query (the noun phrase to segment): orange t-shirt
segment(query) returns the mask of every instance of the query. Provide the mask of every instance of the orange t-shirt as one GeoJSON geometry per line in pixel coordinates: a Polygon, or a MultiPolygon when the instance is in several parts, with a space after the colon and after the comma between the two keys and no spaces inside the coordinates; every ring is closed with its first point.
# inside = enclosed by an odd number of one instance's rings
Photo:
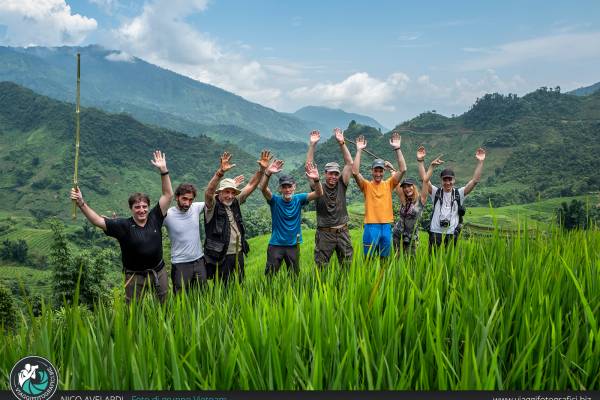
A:
{"type": "Polygon", "coordinates": [[[362,188],[361,189],[364,195],[365,201],[365,212],[364,223],[393,223],[394,219],[392,205],[392,193],[394,188],[392,186],[392,177],[377,184],[373,181],[369,181],[365,180],[362,188]]]}

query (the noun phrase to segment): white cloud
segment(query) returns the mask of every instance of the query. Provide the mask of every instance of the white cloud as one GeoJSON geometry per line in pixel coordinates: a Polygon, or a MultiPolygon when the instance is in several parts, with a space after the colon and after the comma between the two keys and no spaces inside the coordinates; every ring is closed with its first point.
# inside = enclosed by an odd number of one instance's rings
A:
{"type": "Polygon", "coordinates": [[[517,65],[534,60],[538,62],[563,62],[569,60],[582,60],[600,56],[600,32],[591,32],[587,33],[567,33],[507,43],[488,50],[490,54],[469,60],[462,65],[462,69],[468,71],[503,67],[517,65]]]}
{"type": "Polygon", "coordinates": [[[110,61],[119,62],[128,62],[132,63],[135,62],[135,58],[129,54],[125,52],[113,52],[106,56],[105,58],[110,61]]]}
{"type": "Polygon", "coordinates": [[[69,5],[63,0],[1,0],[0,5],[0,25],[6,25],[6,31],[2,40],[3,44],[13,46],[29,46],[38,45],[47,46],[80,44],[88,34],[97,29],[97,23],[95,19],[73,13],[69,5]]]}
{"type": "MultiPolygon", "coordinates": [[[[225,49],[214,39],[203,33],[186,21],[187,17],[205,10],[209,0],[155,0],[146,3],[140,14],[126,21],[111,34],[110,43],[104,43],[108,47],[115,47],[152,63],[203,82],[217,86],[249,99],[271,107],[279,107],[282,92],[279,83],[287,77],[298,75],[294,68],[281,63],[270,63],[266,66],[255,60],[249,59],[234,51],[225,49]]],[[[232,44],[234,49],[248,50],[250,46],[242,41],[232,44]]]]}
{"type": "Polygon", "coordinates": [[[386,80],[382,80],[369,76],[369,74],[364,72],[359,72],[348,77],[340,83],[320,83],[310,87],[305,86],[294,89],[289,93],[289,97],[295,100],[301,100],[311,104],[327,105],[337,107],[355,107],[361,109],[384,109],[390,111],[394,110],[393,101],[397,95],[405,89],[410,79],[406,74],[400,72],[390,75],[386,80]]]}

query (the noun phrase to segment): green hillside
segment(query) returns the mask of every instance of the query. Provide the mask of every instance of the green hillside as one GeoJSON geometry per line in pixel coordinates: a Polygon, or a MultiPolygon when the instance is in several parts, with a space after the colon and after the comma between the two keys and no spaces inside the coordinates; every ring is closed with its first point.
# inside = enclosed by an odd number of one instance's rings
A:
{"type": "Polygon", "coordinates": [[[296,140],[309,130],[303,121],[290,115],[283,114],[211,85],[205,84],[163,69],[137,58],[127,61],[110,61],[107,56],[119,52],[96,46],[81,47],[60,47],[56,48],[34,47],[22,48],[0,47],[0,80],[12,81],[48,96],[61,100],[72,101],[75,97],[76,53],[80,51],[82,60],[82,105],[95,106],[111,112],[127,112],[144,122],[156,124],[172,129],[180,130],[185,121],[207,125],[229,124],[239,126],[262,136],[284,140],[296,140]],[[155,116],[156,112],[173,116],[159,119],[155,116]]]}
{"type": "MultiPolygon", "coordinates": [[[[475,165],[474,151],[481,146],[487,149],[487,156],[480,185],[467,200],[470,205],[486,205],[491,201],[495,206],[533,202],[539,198],[580,195],[600,189],[600,160],[597,156],[600,152],[600,92],[584,97],[562,94],[557,90],[542,88],[521,98],[496,94],[487,95],[477,101],[469,111],[460,116],[451,118],[430,112],[422,114],[395,127],[402,135],[402,148],[408,167],[407,176],[417,176],[416,149],[423,144],[428,152],[427,161],[442,153],[446,165],[456,170],[458,185],[463,185],[471,178],[475,165]]],[[[382,135],[374,128],[353,123],[345,131],[346,138],[353,140],[362,133],[368,140],[368,150],[396,164],[389,142],[391,132],[382,135]]],[[[318,145],[315,158],[318,165],[322,166],[329,161],[343,162],[337,143],[332,138],[318,145]]],[[[364,153],[362,160],[362,174],[370,177],[368,167],[374,158],[364,153]]],[[[439,178],[434,174],[433,183],[439,185],[439,178]]],[[[303,172],[299,169],[293,172],[298,176],[303,172]]],[[[351,154],[355,153],[354,145],[350,145],[351,154]]]]}
{"type": "MultiPolygon", "coordinates": [[[[121,215],[128,213],[126,202],[127,194],[137,191],[148,191],[155,202],[160,192],[160,178],[150,163],[152,151],[158,148],[165,152],[174,185],[182,181],[191,181],[202,187],[206,184],[218,166],[219,155],[226,149],[235,155],[235,174],[255,172],[257,155],[249,155],[236,146],[219,144],[205,136],[192,137],[165,129],[146,126],[126,115],[112,115],[93,109],[83,108],[81,115],[80,185],[85,196],[99,212],[108,213],[115,211],[121,215]]],[[[72,182],[74,151],[74,135],[75,129],[74,106],[44,97],[11,83],[0,83],[0,184],[1,210],[8,211],[18,214],[32,214],[40,219],[52,215],[67,218],[69,211],[68,192],[72,182]]]]}

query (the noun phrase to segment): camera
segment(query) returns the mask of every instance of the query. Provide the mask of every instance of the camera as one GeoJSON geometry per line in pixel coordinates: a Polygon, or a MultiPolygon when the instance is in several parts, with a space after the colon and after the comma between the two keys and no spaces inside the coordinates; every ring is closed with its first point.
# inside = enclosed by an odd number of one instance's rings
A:
{"type": "Polygon", "coordinates": [[[439,221],[440,227],[445,228],[449,227],[450,225],[450,220],[448,219],[442,219],[439,221]]]}

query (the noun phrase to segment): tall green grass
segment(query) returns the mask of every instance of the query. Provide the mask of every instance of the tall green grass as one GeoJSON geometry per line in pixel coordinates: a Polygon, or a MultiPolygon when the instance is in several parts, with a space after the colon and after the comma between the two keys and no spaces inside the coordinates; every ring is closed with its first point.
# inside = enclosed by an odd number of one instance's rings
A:
{"type": "MultiPolygon", "coordinates": [[[[600,234],[596,231],[565,233],[557,231],[545,235],[518,234],[509,240],[495,233],[492,239],[463,239],[457,248],[429,255],[425,244],[419,248],[416,260],[399,257],[388,263],[357,257],[349,269],[342,272],[335,262],[325,271],[317,271],[312,261],[312,245],[303,246],[301,274],[296,280],[283,271],[271,281],[263,277],[265,238],[255,240],[245,283],[224,288],[213,284],[204,292],[169,299],[162,307],[150,295],[140,304],[126,306],[119,291],[110,305],[100,305],[92,312],[70,306],[57,313],[47,309],[40,318],[31,318],[25,309],[21,326],[16,333],[4,333],[0,349],[0,373],[6,377],[15,362],[23,356],[35,354],[48,358],[59,370],[61,388],[66,389],[436,389],[600,389],[600,272],[600,234]]],[[[3,389],[8,380],[0,380],[3,389]]]]}

